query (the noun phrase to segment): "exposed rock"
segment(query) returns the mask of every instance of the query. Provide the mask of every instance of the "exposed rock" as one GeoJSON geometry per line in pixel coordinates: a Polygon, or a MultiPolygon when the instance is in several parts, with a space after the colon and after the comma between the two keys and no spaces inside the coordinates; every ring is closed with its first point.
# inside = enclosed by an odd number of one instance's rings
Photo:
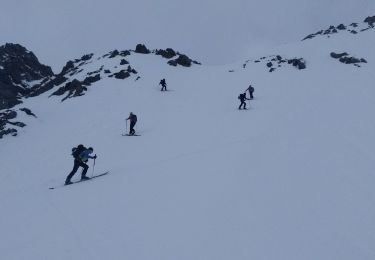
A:
{"type": "Polygon", "coordinates": [[[111,73],[111,71],[109,70],[104,70],[104,73],[107,74],[111,73]]]}
{"type": "Polygon", "coordinates": [[[359,59],[352,57],[342,57],[338,60],[341,62],[347,64],[353,64],[362,62],[359,60],[361,59],[359,59]]]}
{"type": "Polygon", "coordinates": [[[269,62],[265,65],[270,68],[273,66],[273,63],[271,62],[269,62]]]}
{"type": "Polygon", "coordinates": [[[375,22],[375,16],[369,17],[371,16],[367,17],[364,21],[364,22],[369,24],[369,26],[373,27],[375,22]]]}
{"type": "Polygon", "coordinates": [[[147,48],[144,44],[137,44],[135,51],[136,53],[147,54],[151,53],[152,52],[148,49],[147,48]]]}
{"type": "Polygon", "coordinates": [[[121,59],[120,65],[125,65],[130,63],[126,60],[124,59],[123,59],[121,59]]]}
{"type": "Polygon", "coordinates": [[[330,55],[332,58],[338,59],[344,56],[346,56],[349,54],[345,52],[343,53],[339,53],[331,52],[330,55]]]}
{"type": "Polygon", "coordinates": [[[119,55],[120,54],[118,50],[112,50],[114,51],[110,52],[109,58],[113,58],[119,55]]]}
{"type": "Polygon", "coordinates": [[[87,75],[89,75],[89,76],[93,74],[97,74],[101,72],[103,70],[104,66],[103,64],[99,69],[91,72],[88,72],[87,75]]]}
{"type": "Polygon", "coordinates": [[[13,119],[17,117],[17,112],[13,110],[8,110],[2,113],[0,113],[2,119],[5,120],[9,120],[13,119]]]}
{"type": "Polygon", "coordinates": [[[95,82],[100,80],[101,79],[100,74],[95,74],[97,75],[93,76],[86,77],[82,83],[84,84],[82,85],[90,85],[95,82]]]}
{"type": "Polygon", "coordinates": [[[18,110],[25,112],[26,114],[34,117],[37,118],[37,117],[30,109],[26,108],[21,108],[18,110]]]}
{"type": "Polygon", "coordinates": [[[157,55],[161,55],[163,57],[167,59],[170,59],[177,55],[177,53],[171,48],[167,48],[166,50],[160,49],[161,50],[156,50],[155,54],[157,55]]]}
{"type": "Polygon", "coordinates": [[[339,59],[340,62],[346,64],[353,64],[358,67],[361,67],[357,64],[360,63],[366,63],[368,62],[364,59],[363,58],[359,59],[354,57],[350,57],[348,53],[345,53],[347,52],[336,54],[338,53],[331,52],[330,56],[333,58],[338,59],[339,59]]]}
{"type": "Polygon", "coordinates": [[[171,60],[167,62],[169,63],[168,64],[172,66],[177,66],[178,64],[176,60],[171,60]]]}
{"type": "Polygon", "coordinates": [[[60,74],[65,74],[75,68],[74,63],[74,62],[70,60],[70,62],[69,60],[63,68],[60,74]]]}
{"type": "Polygon", "coordinates": [[[345,30],[346,28],[347,27],[343,24],[339,24],[341,25],[337,26],[337,29],[340,30],[345,30]]]}
{"type": "Polygon", "coordinates": [[[122,51],[121,50],[120,55],[124,57],[131,55],[130,51],[128,50],[124,50],[126,51],[122,51]]]}
{"type": "Polygon", "coordinates": [[[127,68],[127,72],[135,74],[139,73],[129,65],[127,68]]]}
{"type": "Polygon", "coordinates": [[[120,79],[124,79],[130,77],[130,73],[128,71],[122,70],[121,71],[113,74],[115,78],[120,79]]]}
{"type": "Polygon", "coordinates": [[[295,58],[293,59],[288,60],[288,64],[292,64],[293,66],[299,68],[297,69],[301,70],[306,68],[306,65],[302,58],[298,59],[295,58]]]}
{"type": "Polygon", "coordinates": [[[180,54],[178,58],[177,59],[168,61],[168,64],[173,66],[177,66],[178,64],[185,67],[190,67],[192,62],[192,60],[187,56],[183,54],[180,54]]]}
{"type": "Polygon", "coordinates": [[[76,79],[74,79],[74,80],[65,84],[65,86],[59,88],[58,90],[51,94],[51,96],[54,95],[60,96],[66,94],[64,93],[68,92],[67,96],[61,100],[64,101],[68,98],[79,96],[83,95],[83,92],[87,90],[87,88],[83,86],[81,82],[76,79]]]}
{"type": "Polygon", "coordinates": [[[26,96],[30,93],[31,84],[30,82],[37,80],[43,80],[54,75],[51,68],[40,63],[35,55],[24,47],[18,44],[7,43],[7,44],[0,46],[0,109],[10,108],[21,102],[20,98],[26,96]]]}
{"type": "Polygon", "coordinates": [[[93,56],[94,55],[92,52],[91,54],[87,54],[82,56],[81,59],[82,61],[86,61],[90,60],[93,56]]]}
{"type": "Polygon", "coordinates": [[[22,128],[26,126],[26,124],[22,122],[12,122],[8,121],[8,125],[9,124],[20,127],[22,128]]]}
{"type": "Polygon", "coordinates": [[[21,93],[24,91],[20,87],[11,85],[5,84],[0,81],[0,110],[13,107],[14,106],[21,103],[23,102],[19,99],[19,93],[21,93]]]}
{"type": "Polygon", "coordinates": [[[66,82],[69,79],[60,74],[53,79],[44,84],[38,84],[31,88],[31,91],[28,97],[32,97],[37,96],[45,92],[50,90],[56,86],[58,86],[66,82]]]}
{"type": "Polygon", "coordinates": [[[16,136],[17,134],[17,130],[13,128],[9,128],[11,129],[1,130],[0,133],[0,139],[3,138],[4,135],[9,135],[9,134],[13,136],[16,136]]]}

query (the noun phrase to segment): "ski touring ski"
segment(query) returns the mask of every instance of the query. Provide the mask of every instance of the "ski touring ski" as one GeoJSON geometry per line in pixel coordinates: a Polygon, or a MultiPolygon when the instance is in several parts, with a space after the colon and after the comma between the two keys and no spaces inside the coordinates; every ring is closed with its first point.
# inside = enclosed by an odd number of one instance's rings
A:
{"type": "Polygon", "coordinates": [[[72,184],[55,186],[56,187],[49,187],[49,189],[54,190],[52,189],[61,188],[67,186],[68,186],[82,182],[89,181],[96,178],[106,175],[110,172],[108,171],[105,172],[97,175],[95,175],[86,180],[80,180],[72,182],[72,184]]]}
{"type": "Polygon", "coordinates": [[[128,134],[122,134],[122,136],[142,136],[138,134],[136,134],[130,135],[128,134]]]}

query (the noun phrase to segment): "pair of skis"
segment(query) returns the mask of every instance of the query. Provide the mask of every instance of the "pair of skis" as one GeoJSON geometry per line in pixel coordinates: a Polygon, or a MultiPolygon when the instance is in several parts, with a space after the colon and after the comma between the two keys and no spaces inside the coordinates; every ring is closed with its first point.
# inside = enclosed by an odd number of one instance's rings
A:
{"type": "Polygon", "coordinates": [[[66,185],[62,185],[51,187],[48,188],[52,190],[54,189],[59,188],[60,188],[73,185],[73,184],[77,184],[77,183],[89,181],[99,177],[107,175],[109,172],[110,171],[106,171],[106,172],[96,175],[93,176],[88,179],[84,180],[80,179],[82,180],[75,181],[70,184],[66,185]]]}

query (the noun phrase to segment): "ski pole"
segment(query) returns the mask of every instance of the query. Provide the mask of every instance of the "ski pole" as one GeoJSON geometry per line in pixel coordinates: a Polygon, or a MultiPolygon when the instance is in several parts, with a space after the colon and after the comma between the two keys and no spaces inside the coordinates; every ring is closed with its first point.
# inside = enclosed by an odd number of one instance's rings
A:
{"type": "Polygon", "coordinates": [[[92,174],[92,178],[94,174],[95,163],[96,159],[96,158],[94,160],[92,174]]]}
{"type": "Polygon", "coordinates": [[[126,123],[126,129],[125,134],[127,134],[127,120],[125,121],[126,123]]]}

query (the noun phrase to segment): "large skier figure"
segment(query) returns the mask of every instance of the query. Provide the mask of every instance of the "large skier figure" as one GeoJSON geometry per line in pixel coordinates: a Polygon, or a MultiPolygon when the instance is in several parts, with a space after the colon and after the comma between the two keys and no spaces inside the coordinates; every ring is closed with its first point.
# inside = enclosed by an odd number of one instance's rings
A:
{"type": "Polygon", "coordinates": [[[129,135],[134,135],[135,133],[134,127],[137,121],[137,116],[131,112],[130,113],[130,114],[128,118],[125,120],[130,120],[130,126],[129,135]]]}
{"type": "Polygon", "coordinates": [[[239,105],[238,109],[241,110],[242,105],[245,110],[246,108],[246,102],[244,101],[249,100],[251,99],[246,98],[246,92],[244,93],[239,95],[238,98],[241,102],[240,107],[239,105]]]}
{"type": "Polygon", "coordinates": [[[65,184],[66,185],[72,184],[71,179],[77,171],[79,167],[82,167],[83,169],[81,176],[81,180],[86,180],[90,178],[86,176],[86,174],[89,167],[87,164],[86,164],[89,158],[92,159],[96,159],[97,155],[95,153],[95,156],[90,156],[91,153],[93,153],[93,148],[91,147],[87,149],[81,143],[77,148],[73,148],[73,152],[72,154],[74,158],[74,164],[73,169],[66,179],[65,184]]]}
{"type": "Polygon", "coordinates": [[[161,91],[167,91],[166,85],[167,86],[165,79],[164,78],[160,81],[159,85],[161,85],[162,86],[161,91]]]}
{"type": "Polygon", "coordinates": [[[250,84],[248,88],[247,90],[248,90],[250,95],[250,99],[253,99],[254,86],[253,88],[250,84]]]}

